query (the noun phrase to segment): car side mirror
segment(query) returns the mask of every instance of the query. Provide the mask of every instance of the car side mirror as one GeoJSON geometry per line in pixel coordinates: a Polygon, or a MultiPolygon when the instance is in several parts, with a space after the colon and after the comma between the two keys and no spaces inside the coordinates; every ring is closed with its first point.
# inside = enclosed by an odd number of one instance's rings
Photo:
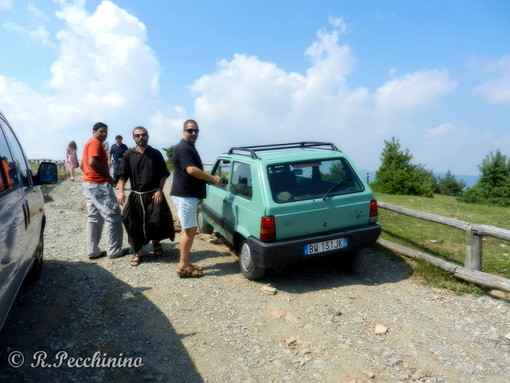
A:
{"type": "Polygon", "coordinates": [[[40,185],[45,184],[53,184],[57,183],[58,179],[58,175],[57,164],[53,162],[41,162],[39,166],[38,171],[36,177],[36,184],[40,185]]]}

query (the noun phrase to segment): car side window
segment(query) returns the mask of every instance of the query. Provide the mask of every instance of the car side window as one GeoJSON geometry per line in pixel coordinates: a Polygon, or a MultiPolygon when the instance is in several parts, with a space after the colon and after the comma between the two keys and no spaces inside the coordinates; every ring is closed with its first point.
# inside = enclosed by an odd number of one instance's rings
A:
{"type": "Polygon", "coordinates": [[[0,170],[0,192],[2,192],[10,189],[17,185],[18,178],[16,174],[16,170],[14,166],[12,156],[10,151],[5,137],[3,131],[3,126],[0,132],[0,159],[1,163],[0,170]]]}
{"type": "Polygon", "coordinates": [[[8,144],[11,156],[10,157],[2,153],[2,168],[4,165],[4,157],[6,157],[5,162],[8,160],[11,174],[10,178],[13,185],[27,186],[30,184],[29,165],[18,141],[12,131],[4,121],[0,121],[5,138],[8,144]]]}
{"type": "Polygon", "coordinates": [[[251,199],[253,190],[252,184],[251,169],[248,164],[238,162],[234,162],[230,191],[236,194],[246,198],[251,199]]]}
{"type": "Polygon", "coordinates": [[[222,180],[221,188],[226,189],[227,187],[230,175],[231,161],[227,160],[218,160],[215,165],[211,173],[213,175],[220,177],[222,180]]]}

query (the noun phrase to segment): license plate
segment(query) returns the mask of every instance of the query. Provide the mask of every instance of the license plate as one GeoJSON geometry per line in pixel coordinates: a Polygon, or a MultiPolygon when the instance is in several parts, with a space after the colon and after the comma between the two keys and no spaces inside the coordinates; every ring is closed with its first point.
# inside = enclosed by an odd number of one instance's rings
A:
{"type": "Polygon", "coordinates": [[[334,250],[348,247],[348,242],[347,238],[341,238],[325,241],[304,245],[304,255],[312,255],[320,253],[334,250]]]}

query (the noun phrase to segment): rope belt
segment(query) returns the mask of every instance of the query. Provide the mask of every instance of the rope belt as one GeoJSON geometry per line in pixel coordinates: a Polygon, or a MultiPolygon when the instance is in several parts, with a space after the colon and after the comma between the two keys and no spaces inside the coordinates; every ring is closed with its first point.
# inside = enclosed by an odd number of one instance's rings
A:
{"type": "Polygon", "coordinates": [[[142,197],[142,195],[144,195],[155,192],[156,191],[162,189],[156,188],[155,189],[148,191],[143,192],[132,190],[131,191],[132,193],[136,193],[139,197],[140,199],[140,203],[142,207],[143,215],[143,229],[144,237],[147,238],[146,229],[146,213],[142,197]]]}

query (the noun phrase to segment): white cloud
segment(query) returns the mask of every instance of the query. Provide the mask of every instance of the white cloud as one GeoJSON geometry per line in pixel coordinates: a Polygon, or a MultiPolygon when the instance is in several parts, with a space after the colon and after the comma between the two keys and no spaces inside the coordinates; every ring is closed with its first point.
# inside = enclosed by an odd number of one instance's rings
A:
{"type": "MultiPolygon", "coordinates": [[[[55,48],[55,44],[51,40],[50,33],[43,24],[43,23],[48,21],[49,19],[46,15],[32,4],[28,4],[26,8],[27,12],[31,15],[31,27],[25,27],[13,22],[5,21],[7,22],[2,23],[2,27],[8,31],[13,32],[41,44],[46,47],[55,48]]],[[[2,4],[0,0],[0,9],[2,9],[2,4]]]]}
{"type": "Polygon", "coordinates": [[[454,125],[449,123],[446,123],[433,128],[426,131],[426,135],[429,137],[440,137],[448,135],[453,134],[455,133],[457,129],[454,125]]]}
{"type": "Polygon", "coordinates": [[[253,56],[237,55],[230,61],[225,60],[219,61],[217,72],[202,77],[193,84],[192,89],[198,95],[195,102],[196,117],[203,128],[203,137],[207,137],[207,145],[199,140],[197,144],[207,160],[212,160],[216,155],[232,146],[308,140],[332,141],[349,153],[358,162],[359,166],[373,169],[378,166],[380,152],[377,143],[406,131],[408,126],[399,122],[400,117],[426,107],[438,98],[453,90],[457,84],[450,80],[447,72],[438,70],[422,70],[396,78],[385,84],[373,94],[363,87],[353,89],[346,86],[346,79],[353,70],[355,60],[348,46],[340,44],[341,33],[346,29],[344,23],[336,19],[332,23],[332,31],[320,30],[317,35],[317,39],[305,52],[312,64],[305,75],[283,71],[274,64],[262,62],[253,56]],[[380,118],[383,113],[389,118],[380,118]]]}
{"type": "Polygon", "coordinates": [[[444,95],[452,91],[456,87],[456,83],[449,79],[448,71],[434,70],[421,70],[390,81],[377,89],[375,96],[375,100],[378,110],[384,113],[397,112],[411,112],[417,109],[420,109],[428,105],[439,97],[444,95]]]}
{"type": "Polygon", "coordinates": [[[27,7],[27,11],[37,19],[43,20],[44,21],[48,21],[50,20],[48,16],[42,11],[39,9],[33,4],[28,4],[27,7]]]}
{"type": "Polygon", "coordinates": [[[500,59],[485,64],[485,72],[494,73],[495,78],[487,81],[475,88],[475,92],[482,94],[490,103],[510,103],[510,55],[506,55],[500,59]]]}
{"type": "Polygon", "coordinates": [[[195,102],[195,110],[197,118],[206,128],[202,130],[207,137],[207,146],[201,144],[206,158],[211,159],[217,154],[235,145],[244,145],[302,140],[337,140],[343,143],[355,141],[360,133],[348,128],[349,123],[365,118],[360,113],[369,99],[368,93],[364,88],[349,90],[345,84],[345,78],[353,70],[354,60],[348,47],[339,44],[339,36],[346,26],[338,19],[332,19],[332,32],[321,29],[317,35],[317,41],[310,45],[305,54],[309,57],[313,65],[307,70],[306,75],[283,71],[274,64],[261,62],[257,57],[235,54],[232,61],[223,60],[218,63],[218,70],[213,74],[203,76],[194,83],[191,88],[197,95],[195,102]]]}
{"type": "Polygon", "coordinates": [[[36,92],[18,80],[0,77],[0,103],[23,142],[36,142],[36,145],[25,145],[31,158],[62,158],[68,141],[73,140],[82,145],[90,137],[92,124],[102,120],[110,126],[110,144],[117,133],[130,138],[131,129],[138,124],[148,126],[152,144],[159,148],[175,144],[181,137],[181,124],[187,116],[198,119],[201,129],[198,145],[204,161],[209,162],[231,146],[314,140],[332,142],[348,153],[361,168],[373,170],[377,168],[384,140],[394,137],[406,139],[412,134],[423,148],[412,152],[428,167],[439,169],[447,156],[457,155],[477,139],[475,134],[464,136],[461,129],[452,124],[436,125],[422,121],[409,132],[416,111],[422,111],[453,90],[456,84],[445,70],[425,69],[398,76],[395,68],[390,80],[372,93],[362,85],[354,88],[348,86],[348,77],[354,70],[356,61],[349,46],[342,43],[341,38],[348,26],[340,19],[330,18],[330,27],[319,29],[316,39],[304,53],[311,63],[305,73],[285,72],[276,63],[264,62],[249,54],[233,54],[231,59],[219,59],[216,70],[197,79],[190,87],[196,96],[193,111],[186,111],[183,107],[162,104],[159,99],[160,66],[157,57],[148,44],[146,26],[136,18],[110,1],[103,1],[91,14],[85,10],[84,1],[71,2],[58,0],[62,7],[57,14],[64,26],[55,36],[47,36],[57,43],[57,58],[51,67],[51,77],[46,80],[45,94],[36,92]]]}
{"type": "Polygon", "coordinates": [[[58,43],[58,58],[51,67],[51,77],[47,82],[47,95],[39,94],[18,81],[0,76],[0,89],[8,89],[9,93],[0,91],[0,101],[4,110],[9,112],[8,117],[23,142],[32,143],[37,141],[37,145],[24,145],[30,158],[62,158],[65,147],[71,139],[83,144],[90,136],[92,125],[97,121],[105,121],[110,127],[110,135],[121,134],[129,137],[133,126],[144,124],[149,127],[152,139],[159,139],[162,147],[174,143],[168,139],[168,125],[150,126],[151,121],[160,124],[173,123],[176,130],[177,124],[171,120],[184,114],[182,108],[163,105],[158,101],[159,64],[154,53],[147,44],[146,28],[139,20],[109,1],[103,1],[91,15],[84,10],[84,2],[72,2],[61,1],[63,8],[56,14],[64,23],[64,27],[56,36],[58,43]]]}

